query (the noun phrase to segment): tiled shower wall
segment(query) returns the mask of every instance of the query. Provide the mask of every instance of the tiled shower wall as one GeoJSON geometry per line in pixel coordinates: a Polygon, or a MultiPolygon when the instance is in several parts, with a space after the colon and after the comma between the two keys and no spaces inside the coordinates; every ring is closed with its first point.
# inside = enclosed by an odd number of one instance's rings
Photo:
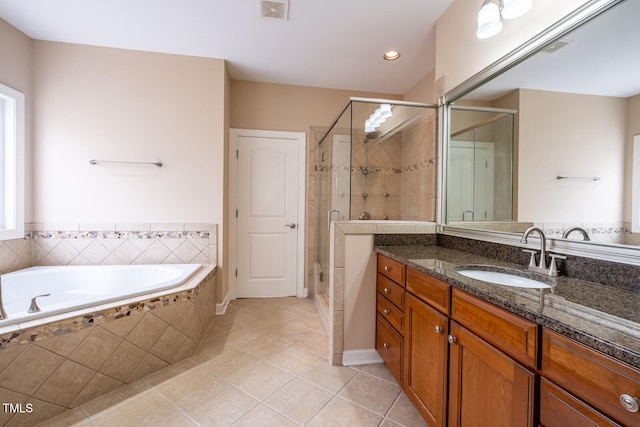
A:
{"type": "Polygon", "coordinates": [[[429,109],[425,118],[402,132],[402,178],[401,219],[412,221],[436,221],[436,216],[437,189],[436,185],[437,169],[436,122],[437,118],[435,110],[429,109]]]}
{"type": "Polygon", "coordinates": [[[213,224],[110,224],[94,225],[72,224],[50,224],[35,223],[26,225],[25,238],[0,242],[0,275],[32,266],[67,265],[138,264],[200,263],[205,264],[217,263],[217,226],[213,224]]]}

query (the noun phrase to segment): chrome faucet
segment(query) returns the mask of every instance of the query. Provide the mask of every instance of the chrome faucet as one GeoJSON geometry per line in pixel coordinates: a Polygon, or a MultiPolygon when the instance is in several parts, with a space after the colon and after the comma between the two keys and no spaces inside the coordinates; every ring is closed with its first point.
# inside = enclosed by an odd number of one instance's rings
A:
{"type": "Polygon", "coordinates": [[[576,226],[568,229],[564,231],[563,235],[562,233],[562,238],[568,238],[568,237],[572,232],[577,231],[583,235],[583,240],[586,241],[590,241],[589,235],[588,235],[587,231],[580,227],[576,226]]]}
{"type": "Polygon", "coordinates": [[[0,320],[4,319],[8,317],[3,305],[2,298],[2,287],[1,280],[2,276],[0,274],[0,320]]]}
{"type": "Polygon", "coordinates": [[[526,249],[523,251],[531,254],[530,262],[528,268],[530,270],[543,273],[556,278],[559,274],[556,259],[565,259],[568,257],[550,253],[551,261],[547,271],[546,258],[546,237],[543,231],[537,227],[529,227],[523,234],[521,241],[521,243],[526,244],[528,237],[533,231],[537,231],[540,236],[541,242],[541,250],[539,263],[536,266],[535,257],[536,251],[526,249]]]}
{"type": "MultiPolygon", "coordinates": [[[[540,228],[536,227],[530,227],[524,232],[522,238],[520,242],[526,244],[528,237],[532,232],[536,231],[540,235],[541,243],[541,249],[540,260],[538,266],[535,266],[535,262],[532,263],[534,268],[535,267],[542,270],[546,270],[546,237],[544,233],[540,228]]],[[[533,254],[532,255],[532,262],[533,261],[533,254]]],[[[532,266],[530,263],[530,269],[532,266]]]]}

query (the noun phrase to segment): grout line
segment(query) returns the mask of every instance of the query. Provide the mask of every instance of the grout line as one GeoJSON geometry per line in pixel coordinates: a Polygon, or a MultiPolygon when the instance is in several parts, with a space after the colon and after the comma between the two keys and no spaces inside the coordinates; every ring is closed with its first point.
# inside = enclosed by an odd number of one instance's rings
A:
{"type": "Polygon", "coordinates": [[[184,416],[196,426],[200,427],[201,426],[198,422],[176,405],[171,400],[158,390],[157,390],[155,386],[153,386],[149,389],[151,390],[157,395],[159,396],[176,409],[176,412],[180,413],[184,416]]]}

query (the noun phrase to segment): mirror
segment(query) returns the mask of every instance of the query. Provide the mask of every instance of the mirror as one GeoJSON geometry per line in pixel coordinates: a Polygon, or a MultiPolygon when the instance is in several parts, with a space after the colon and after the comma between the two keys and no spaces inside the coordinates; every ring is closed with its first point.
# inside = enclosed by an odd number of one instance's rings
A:
{"type": "MultiPolygon", "coordinates": [[[[640,134],[640,28],[636,21],[640,14],[640,1],[627,0],[619,3],[569,33],[563,35],[520,63],[455,100],[455,108],[473,107],[514,110],[513,210],[510,222],[498,221],[493,225],[482,221],[457,221],[454,215],[446,214],[446,225],[519,232],[531,224],[541,227],[548,237],[561,239],[566,231],[565,239],[586,240],[583,232],[571,229],[578,226],[585,230],[592,243],[640,246],[640,232],[631,233],[632,207],[632,158],[633,136],[640,134]],[[509,228],[490,228],[505,225],[509,228]]],[[[456,110],[452,109],[450,119],[453,133],[456,110]]]]}

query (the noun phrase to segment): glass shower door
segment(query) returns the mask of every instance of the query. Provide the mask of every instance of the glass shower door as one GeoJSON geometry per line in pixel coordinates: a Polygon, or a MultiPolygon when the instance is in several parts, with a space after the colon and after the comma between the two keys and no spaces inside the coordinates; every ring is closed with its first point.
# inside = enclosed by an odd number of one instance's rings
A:
{"type": "Polygon", "coordinates": [[[317,243],[317,261],[316,268],[320,269],[315,274],[316,281],[315,292],[328,306],[329,279],[330,265],[329,255],[330,251],[330,222],[348,219],[350,209],[351,137],[348,125],[343,124],[350,116],[348,107],[341,117],[320,142],[317,153],[316,172],[316,192],[315,196],[317,203],[316,219],[317,243]]]}

